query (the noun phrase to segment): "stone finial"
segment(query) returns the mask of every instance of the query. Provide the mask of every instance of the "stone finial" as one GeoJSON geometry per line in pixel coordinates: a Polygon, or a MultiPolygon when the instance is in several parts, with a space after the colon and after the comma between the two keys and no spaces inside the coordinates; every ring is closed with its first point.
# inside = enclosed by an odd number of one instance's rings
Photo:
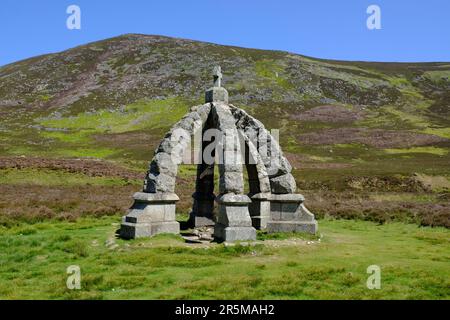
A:
{"type": "Polygon", "coordinates": [[[221,82],[222,78],[221,67],[219,66],[215,66],[213,70],[214,83],[214,87],[221,87],[221,82]]]}
{"type": "Polygon", "coordinates": [[[227,104],[228,104],[228,93],[226,89],[222,87],[221,86],[222,75],[221,68],[220,66],[215,66],[213,70],[213,74],[214,82],[213,87],[208,89],[205,93],[205,101],[206,103],[213,102],[223,102],[227,104]]]}

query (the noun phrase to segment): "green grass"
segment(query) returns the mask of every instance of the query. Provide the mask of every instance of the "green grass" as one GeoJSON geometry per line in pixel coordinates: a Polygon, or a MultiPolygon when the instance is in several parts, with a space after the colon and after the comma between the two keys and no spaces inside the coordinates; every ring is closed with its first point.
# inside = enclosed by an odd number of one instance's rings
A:
{"type": "Polygon", "coordinates": [[[316,239],[289,244],[289,240],[276,240],[279,245],[274,246],[265,241],[255,246],[242,246],[226,247],[220,244],[197,247],[186,245],[179,236],[161,235],[153,238],[128,241],[114,239],[114,233],[118,226],[119,218],[108,217],[100,219],[82,219],[75,223],[61,222],[49,222],[0,230],[0,299],[131,299],[183,299],[365,299],[450,299],[450,255],[449,230],[438,228],[433,229],[398,223],[379,225],[368,222],[320,220],[321,242],[316,239]],[[370,290],[366,288],[367,267],[373,263],[381,267],[381,290],[370,290]],[[68,290],[65,284],[67,275],[66,270],[69,265],[78,265],[81,269],[81,290],[68,290]]]}
{"type": "Polygon", "coordinates": [[[85,143],[89,142],[89,137],[91,134],[97,132],[94,130],[84,130],[80,131],[63,132],[57,131],[47,131],[41,132],[41,136],[44,138],[50,139],[54,139],[58,140],[62,142],[71,143],[85,143]]]}
{"type": "MultiPolygon", "coordinates": [[[[81,113],[74,117],[58,118],[45,118],[37,120],[41,125],[52,128],[75,130],[80,130],[77,134],[81,140],[85,138],[83,134],[87,134],[95,132],[124,133],[123,132],[145,129],[148,128],[157,128],[169,126],[181,118],[188,110],[188,106],[182,101],[176,98],[171,98],[163,100],[156,100],[142,101],[129,105],[122,109],[112,110],[107,110],[103,109],[96,112],[87,112],[81,113]]],[[[63,138],[64,133],[59,132],[56,134],[52,132],[52,135],[64,141],[68,141],[63,138]]],[[[67,135],[74,135],[71,131],[67,135]]],[[[47,132],[43,135],[49,135],[47,132]]]]}
{"type": "Polygon", "coordinates": [[[435,147],[412,147],[414,148],[400,149],[385,149],[383,150],[389,154],[399,154],[418,153],[427,153],[442,156],[449,154],[449,150],[443,148],[435,147]]]}
{"type": "Polygon", "coordinates": [[[424,76],[434,82],[450,81],[450,71],[448,70],[444,70],[440,71],[428,71],[424,72],[424,76]]]}
{"type": "Polygon", "coordinates": [[[62,148],[55,150],[54,155],[61,157],[78,158],[89,158],[104,159],[113,156],[120,151],[109,148],[96,147],[92,146],[90,147],[81,147],[67,148],[62,148]]]}
{"type": "Polygon", "coordinates": [[[379,127],[384,128],[384,127],[396,130],[401,129],[412,129],[421,133],[430,134],[449,139],[450,137],[450,128],[443,126],[440,127],[432,123],[424,114],[429,105],[428,101],[414,104],[413,110],[403,110],[394,106],[386,106],[382,108],[376,113],[373,112],[368,118],[357,122],[360,125],[375,128],[379,127]]]}
{"type": "Polygon", "coordinates": [[[450,139],[450,128],[448,127],[441,127],[443,128],[435,127],[430,127],[423,130],[422,131],[423,133],[432,134],[449,139],[450,139]]]}
{"type": "Polygon", "coordinates": [[[285,77],[285,71],[283,66],[274,61],[270,60],[260,60],[255,63],[256,74],[260,77],[267,79],[276,83],[281,87],[285,89],[292,89],[293,86],[289,82],[285,77]]]}
{"type": "Polygon", "coordinates": [[[15,169],[0,169],[0,184],[31,184],[49,186],[60,186],[83,185],[89,184],[92,185],[103,185],[107,186],[116,185],[126,185],[132,183],[137,185],[141,183],[141,181],[137,181],[111,177],[92,177],[79,173],[72,173],[59,170],[37,169],[23,169],[19,170],[15,169]]]}
{"type": "Polygon", "coordinates": [[[98,158],[119,158],[125,152],[121,146],[113,143],[107,146],[102,145],[95,139],[95,135],[118,134],[150,129],[161,137],[168,128],[183,117],[191,104],[179,98],[168,98],[161,100],[144,100],[128,105],[123,108],[111,109],[101,109],[95,112],[89,111],[83,112],[74,116],[60,117],[55,117],[44,115],[38,116],[33,120],[43,127],[53,129],[52,131],[44,130],[33,132],[28,128],[22,133],[23,137],[10,135],[3,139],[5,144],[5,153],[9,155],[41,155],[63,157],[98,158]],[[37,143],[24,143],[22,142],[36,139],[37,143]]]}

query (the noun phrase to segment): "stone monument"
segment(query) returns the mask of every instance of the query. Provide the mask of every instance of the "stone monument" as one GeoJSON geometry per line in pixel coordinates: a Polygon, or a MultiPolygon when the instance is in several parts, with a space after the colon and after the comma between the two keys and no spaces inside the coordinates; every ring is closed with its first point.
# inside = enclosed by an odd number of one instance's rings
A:
{"type": "MultiPolygon", "coordinates": [[[[240,241],[256,239],[256,229],[268,230],[266,232],[301,232],[316,233],[318,226],[313,214],[303,205],[304,197],[296,192],[296,182],[291,173],[292,167],[284,156],[278,143],[261,122],[240,109],[228,103],[228,91],[222,87],[222,73],[220,67],[215,67],[213,73],[214,85],[205,92],[205,104],[193,107],[166,135],[156,150],[145,179],[143,190],[134,194],[134,203],[127,215],[123,217],[119,236],[127,239],[150,236],[161,233],[180,233],[180,227],[175,217],[176,203],[179,199],[175,192],[176,176],[184,154],[191,144],[191,137],[197,134],[205,135],[212,128],[221,134],[212,159],[203,159],[197,164],[196,189],[193,195],[193,206],[188,223],[191,227],[214,226],[214,237],[219,241],[240,241]],[[219,187],[218,194],[214,194],[214,169],[217,164],[219,175],[219,187]],[[244,195],[243,167],[248,171],[249,193],[244,195]],[[218,206],[215,215],[215,202],[218,206]]],[[[212,142],[207,139],[202,139],[200,150],[203,152],[212,142]]]]}

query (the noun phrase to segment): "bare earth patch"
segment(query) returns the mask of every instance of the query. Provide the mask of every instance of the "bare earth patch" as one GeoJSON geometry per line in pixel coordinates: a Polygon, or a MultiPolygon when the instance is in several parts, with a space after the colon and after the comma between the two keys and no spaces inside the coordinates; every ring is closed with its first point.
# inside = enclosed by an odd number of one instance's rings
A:
{"type": "Polygon", "coordinates": [[[350,110],[346,108],[339,106],[327,105],[322,106],[318,106],[304,112],[292,116],[293,119],[303,121],[326,122],[337,123],[344,122],[353,122],[364,118],[364,112],[361,110],[350,110]]]}
{"type": "Polygon", "coordinates": [[[398,131],[377,129],[355,128],[339,128],[335,129],[326,129],[315,132],[302,134],[297,137],[298,143],[305,145],[324,145],[343,144],[358,143],[367,145],[378,148],[407,148],[415,146],[421,146],[430,145],[442,142],[448,141],[447,139],[432,135],[406,131],[398,131]]]}

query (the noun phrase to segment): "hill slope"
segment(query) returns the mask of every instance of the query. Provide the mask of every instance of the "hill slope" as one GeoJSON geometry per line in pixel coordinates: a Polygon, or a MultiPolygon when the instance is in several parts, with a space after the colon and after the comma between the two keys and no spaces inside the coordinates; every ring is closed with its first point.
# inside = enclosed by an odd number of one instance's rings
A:
{"type": "MultiPolygon", "coordinates": [[[[53,54],[37,57],[0,67],[0,262],[0,299],[111,299],[144,298],[163,299],[449,299],[450,157],[450,63],[405,64],[326,61],[283,52],[239,48],[157,36],[125,35],[53,54]],[[216,63],[221,65],[231,102],[257,117],[269,128],[280,129],[280,142],[293,167],[299,191],[305,195],[307,207],[319,218],[319,236],[258,233],[258,242],[251,246],[208,243],[187,243],[178,236],[159,235],[153,238],[130,241],[116,239],[116,231],[123,215],[132,203],[131,195],[142,187],[142,179],[154,149],[168,128],[186,113],[190,106],[203,102],[204,90],[211,85],[211,70],[216,63]],[[82,268],[82,290],[68,290],[66,269],[69,262],[82,268]],[[368,264],[380,265],[382,272],[382,290],[368,290],[366,285],[368,264]]],[[[186,221],[191,208],[196,174],[195,165],[179,167],[176,192],[181,197],[177,205],[177,221],[186,221]]]]}
{"type": "MultiPolygon", "coordinates": [[[[42,158],[74,158],[91,157],[110,160],[143,172],[152,155],[154,148],[166,130],[186,112],[190,106],[203,102],[204,90],[211,85],[211,70],[214,65],[221,64],[224,75],[223,83],[230,93],[230,101],[254,115],[269,128],[280,129],[280,142],[295,168],[294,174],[303,193],[311,189],[312,197],[322,192],[334,191],[332,195],[320,195],[326,198],[335,197],[336,192],[430,192],[448,192],[450,165],[450,63],[375,63],[320,60],[286,52],[249,49],[165,37],[130,34],[77,47],[60,53],[45,55],[0,67],[0,156],[38,156],[42,158]]],[[[345,198],[346,205],[361,208],[359,200],[345,198]]],[[[380,198],[369,198],[366,210],[370,210],[380,198]]],[[[422,211],[444,212],[446,208],[426,208],[422,211]]],[[[180,175],[191,176],[195,171],[186,168],[180,175]]],[[[399,200],[412,201],[408,195],[399,200]]]]}
{"type": "Polygon", "coordinates": [[[431,111],[437,114],[448,113],[448,94],[450,83],[450,63],[372,63],[317,60],[285,52],[247,49],[159,36],[135,35],[131,34],[93,43],[59,53],[40,56],[5,66],[0,69],[0,106],[19,106],[70,107],[72,111],[94,108],[119,106],[144,98],[175,95],[188,98],[201,96],[205,86],[209,85],[212,66],[220,63],[225,73],[224,84],[237,104],[256,105],[261,102],[270,103],[313,105],[320,103],[340,103],[378,106],[388,104],[401,104],[419,98],[433,101],[431,111]]]}

